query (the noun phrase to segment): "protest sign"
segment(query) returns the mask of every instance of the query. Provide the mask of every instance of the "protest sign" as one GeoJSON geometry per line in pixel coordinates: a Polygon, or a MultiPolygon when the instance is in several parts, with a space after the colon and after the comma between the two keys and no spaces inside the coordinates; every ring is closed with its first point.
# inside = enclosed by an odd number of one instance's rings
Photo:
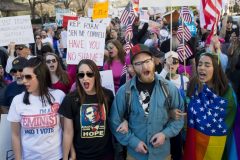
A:
{"type": "Polygon", "coordinates": [[[31,21],[29,15],[25,16],[21,16],[7,17],[0,18],[0,46],[6,46],[11,42],[15,42],[15,44],[21,44],[34,43],[34,39],[31,21]]]}
{"type": "Polygon", "coordinates": [[[105,43],[106,29],[106,25],[101,23],[89,22],[84,22],[74,21],[70,20],[68,24],[67,43],[67,48],[68,48],[67,52],[67,56],[66,60],[67,64],[78,64],[81,59],[90,59],[94,61],[98,66],[102,66],[103,64],[104,51],[105,43]]]}
{"type": "Polygon", "coordinates": [[[0,159],[3,160],[3,159],[6,160],[10,160],[14,159],[14,154],[12,149],[11,136],[11,129],[10,124],[12,124],[8,121],[7,120],[7,114],[1,114],[0,129],[0,159]]]}
{"type": "Polygon", "coordinates": [[[87,17],[79,17],[78,21],[82,23],[85,22],[91,22],[92,21],[91,18],[87,17]]]}
{"type": "Polygon", "coordinates": [[[146,10],[140,9],[140,21],[143,22],[148,23],[149,21],[149,17],[150,17],[148,13],[148,10],[146,10]]]}
{"type": "Polygon", "coordinates": [[[77,14],[69,9],[56,8],[55,10],[56,16],[56,21],[57,25],[61,27],[63,23],[63,18],[64,14],[66,16],[76,16],[77,14]]]}
{"type": "Polygon", "coordinates": [[[66,28],[68,24],[68,21],[71,20],[78,20],[78,17],[76,16],[63,16],[63,22],[62,27],[66,28]]]}
{"type": "Polygon", "coordinates": [[[104,2],[98,2],[94,3],[93,12],[92,18],[94,19],[101,18],[107,18],[108,16],[108,0],[104,2]]]}
{"type": "Polygon", "coordinates": [[[104,71],[100,71],[101,78],[102,82],[102,86],[108,89],[112,90],[112,91],[115,96],[115,92],[113,78],[112,70],[106,70],[104,71]]]}
{"type": "Polygon", "coordinates": [[[178,6],[198,6],[200,4],[200,0],[140,0],[139,3],[139,8],[148,7],[161,7],[178,6]]]}
{"type": "Polygon", "coordinates": [[[111,20],[111,18],[105,18],[101,19],[95,19],[94,22],[97,23],[102,23],[106,25],[107,26],[110,24],[111,20]]]}

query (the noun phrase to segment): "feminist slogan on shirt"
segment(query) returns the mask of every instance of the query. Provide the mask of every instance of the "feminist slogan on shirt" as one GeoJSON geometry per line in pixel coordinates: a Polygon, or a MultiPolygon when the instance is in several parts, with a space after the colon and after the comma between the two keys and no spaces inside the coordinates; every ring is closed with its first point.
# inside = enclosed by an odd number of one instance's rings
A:
{"type": "Polygon", "coordinates": [[[106,114],[104,105],[100,106],[97,104],[84,104],[81,106],[80,113],[81,117],[80,115],[81,134],[81,138],[89,138],[102,137],[105,135],[105,131],[106,125],[105,127],[106,119],[106,114]]]}
{"type": "Polygon", "coordinates": [[[59,103],[53,103],[50,108],[41,108],[39,114],[31,115],[22,115],[21,124],[25,134],[47,134],[52,133],[54,132],[54,128],[57,124],[58,120],[58,114],[57,112],[59,108],[59,103]]]}

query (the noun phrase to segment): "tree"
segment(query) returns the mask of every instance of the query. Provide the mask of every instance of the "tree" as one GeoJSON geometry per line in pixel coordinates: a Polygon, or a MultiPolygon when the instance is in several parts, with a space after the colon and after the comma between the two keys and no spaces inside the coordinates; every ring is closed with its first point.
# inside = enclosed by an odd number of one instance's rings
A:
{"type": "Polygon", "coordinates": [[[63,3],[66,9],[68,9],[70,5],[74,0],[64,0],[63,3]]]}
{"type": "Polygon", "coordinates": [[[236,1],[235,4],[233,7],[233,11],[236,13],[238,13],[240,10],[239,6],[236,1]]]}
{"type": "Polygon", "coordinates": [[[28,0],[30,7],[32,19],[35,19],[36,17],[36,5],[46,3],[55,3],[55,0],[28,0]]]}

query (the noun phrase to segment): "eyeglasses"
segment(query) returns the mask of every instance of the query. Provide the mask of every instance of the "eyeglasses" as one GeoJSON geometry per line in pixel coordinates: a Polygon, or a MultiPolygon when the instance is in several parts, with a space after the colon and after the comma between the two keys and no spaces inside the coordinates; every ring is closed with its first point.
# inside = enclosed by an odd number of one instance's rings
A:
{"type": "Polygon", "coordinates": [[[32,80],[32,79],[37,76],[34,75],[23,75],[21,76],[22,80],[26,79],[28,81],[32,80]]]}
{"type": "Polygon", "coordinates": [[[50,64],[52,61],[52,63],[56,63],[57,62],[56,59],[51,59],[53,60],[50,59],[45,61],[47,62],[45,63],[50,64]]]}
{"type": "Polygon", "coordinates": [[[141,66],[145,63],[146,64],[150,64],[148,63],[152,62],[152,58],[148,59],[146,59],[146,60],[133,63],[133,65],[137,67],[141,66]]]}
{"type": "Polygon", "coordinates": [[[40,37],[36,37],[36,39],[42,39],[40,37]]]}
{"type": "Polygon", "coordinates": [[[85,72],[87,73],[80,72],[82,73],[78,73],[77,76],[79,79],[83,79],[85,76],[85,75],[90,78],[94,77],[94,73],[90,72],[85,72]]]}
{"type": "Polygon", "coordinates": [[[24,70],[22,69],[13,69],[11,72],[13,73],[22,72],[24,70]]]}

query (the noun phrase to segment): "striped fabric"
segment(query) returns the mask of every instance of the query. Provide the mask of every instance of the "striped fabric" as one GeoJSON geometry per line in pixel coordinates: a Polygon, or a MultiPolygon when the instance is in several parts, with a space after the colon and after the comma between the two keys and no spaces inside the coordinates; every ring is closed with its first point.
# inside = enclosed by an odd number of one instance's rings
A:
{"type": "Polygon", "coordinates": [[[187,44],[185,45],[182,43],[178,46],[177,51],[177,52],[179,56],[179,60],[182,62],[184,62],[184,59],[186,59],[193,55],[193,53],[189,46],[187,44]]]}
{"type": "Polygon", "coordinates": [[[184,41],[189,41],[190,40],[192,35],[191,34],[190,30],[188,29],[189,28],[184,25],[182,27],[182,25],[178,27],[177,36],[177,38],[181,43],[183,39],[183,34],[184,36],[184,41]]]}
{"type": "Polygon", "coordinates": [[[181,9],[180,16],[181,14],[181,17],[185,23],[186,22],[191,23],[192,22],[192,18],[189,10],[187,6],[183,6],[181,9]]]}
{"type": "Polygon", "coordinates": [[[132,25],[135,19],[135,16],[133,8],[131,3],[129,2],[125,9],[124,10],[120,18],[121,23],[125,25],[129,25],[129,18],[131,23],[132,22],[131,26],[132,25]]]}

